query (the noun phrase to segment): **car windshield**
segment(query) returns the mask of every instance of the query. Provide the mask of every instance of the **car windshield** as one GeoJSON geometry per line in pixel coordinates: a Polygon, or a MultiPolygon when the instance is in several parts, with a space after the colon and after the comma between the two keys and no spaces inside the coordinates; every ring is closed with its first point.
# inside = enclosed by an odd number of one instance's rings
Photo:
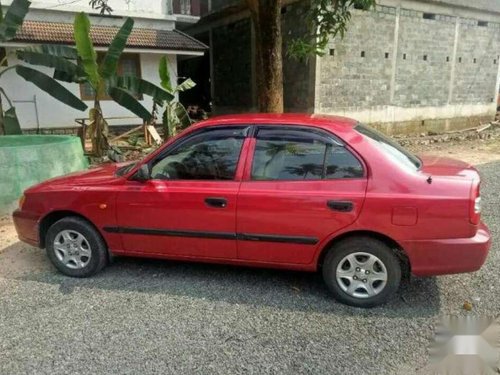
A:
{"type": "Polygon", "coordinates": [[[117,177],[118,176],[122,176],[126,174],[132,170],[137,164],[138,163],[132,163],[130,164],[129,164],[119,168],[116,172],[117,177]]]}
{"type": "Polygon", "coordinates": [[[393,160],[397,162],[403,166],[412,170],[418,170],[423,165],[419,158],[403,148],[396,142],[383,134],[372,128],[362,124],[358,124],[354,129],[376,144],[379,149],[393,160]]]}

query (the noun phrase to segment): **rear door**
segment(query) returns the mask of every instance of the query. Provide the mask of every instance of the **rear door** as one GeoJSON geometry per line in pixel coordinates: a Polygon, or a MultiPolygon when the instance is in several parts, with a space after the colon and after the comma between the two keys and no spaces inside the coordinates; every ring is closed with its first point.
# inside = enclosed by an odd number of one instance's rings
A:
{"type": "Polygon", "coordinates": [[[238,258],[242,260],[288,264],[308,264],[312,262],[320,242],[330,235],[355,221],[363,205],[367,183],[366,173],[360,160],[339,140],[329,133],[319,129],[281,126],[261,126],[256,129],[254,138],[250,141],[249,154],[243,179],[238,197],[237,214],[238,258]]]}

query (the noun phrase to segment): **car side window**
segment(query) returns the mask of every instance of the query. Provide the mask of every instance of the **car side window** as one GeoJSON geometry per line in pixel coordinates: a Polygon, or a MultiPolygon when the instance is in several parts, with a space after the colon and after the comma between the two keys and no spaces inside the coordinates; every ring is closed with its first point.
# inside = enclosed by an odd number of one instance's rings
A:
{"type": "Polygon", "coordinates": [[[167,155],[153,164],[151,175],[153,179],[184,180],[230,180],[234,179],[236,170],[245,136],[246,129],[242,128],[225,128],[223,129],[210,129],[193,135],[173,148],[167,155]]]}
{"type": "Polygon", "coordinates": [[[253,180],[309,180],[351,178],[361,178],[364,174],[362,165],[356,157],[342,145],[321,135],[302,130],[284,129],[285,130],[263,128],[258,131],[251,176],[253,180]]]}

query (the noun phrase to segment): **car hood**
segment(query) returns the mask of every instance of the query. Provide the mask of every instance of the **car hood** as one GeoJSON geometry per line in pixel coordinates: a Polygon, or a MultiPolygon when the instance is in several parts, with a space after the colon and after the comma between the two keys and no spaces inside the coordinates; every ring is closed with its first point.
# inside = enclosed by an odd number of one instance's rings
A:
{"type": "Polygon", "coordinates": [[[472,165],[466,162],[451,158],[438,156],[426,155],[419,155],[419,157],[422,162],[421,172],[436,176],[448,176],[465,177],[473,179],[478,177],[478,172],[472,165]]]}
{"type": "Polygon", "coordinates": [[[56,189],[62,186],[77,186],[79,187],[100,185],[112,183],[121,178],[116,176],[116,170],[120,167],[130,163],[122,163],[118,164],[114,163],[110,163],[99,166],[99,167],[73,173],[47,180],[29,189],[28,192],[48,189],[56,189]]]}

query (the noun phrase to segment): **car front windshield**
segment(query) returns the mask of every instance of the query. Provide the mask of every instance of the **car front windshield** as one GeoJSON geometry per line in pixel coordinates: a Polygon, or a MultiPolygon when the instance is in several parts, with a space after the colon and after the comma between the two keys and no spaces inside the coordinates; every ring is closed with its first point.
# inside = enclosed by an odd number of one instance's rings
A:
{"type": "Polygon", "coordinates": [[[423,165],[419,158],[403,148],[398,143],[376,130],[363,124],[358,124],[354,129],[370,140],[377,146],[379,150],[404,167],[416,171],[423,165]]]}

